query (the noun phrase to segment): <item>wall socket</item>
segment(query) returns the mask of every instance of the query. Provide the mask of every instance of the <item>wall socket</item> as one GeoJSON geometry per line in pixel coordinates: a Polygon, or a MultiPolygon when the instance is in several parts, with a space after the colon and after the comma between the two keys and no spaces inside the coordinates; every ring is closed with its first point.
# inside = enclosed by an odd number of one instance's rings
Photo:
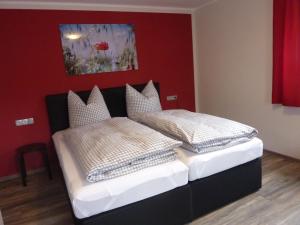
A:
{"type": "Polygon", "coordinates": [[[26,118],[24,119],[20,119],[15,121],[15,125],[17,126],[21,126],[30,125],[34,124],[34,118],[26,118]]]}
{"type": "Polygon", "coordinates": [[[177,95],[173,95],[171,96],[167,96],[167,101],[176,101],[177,99],[177,95]]]}

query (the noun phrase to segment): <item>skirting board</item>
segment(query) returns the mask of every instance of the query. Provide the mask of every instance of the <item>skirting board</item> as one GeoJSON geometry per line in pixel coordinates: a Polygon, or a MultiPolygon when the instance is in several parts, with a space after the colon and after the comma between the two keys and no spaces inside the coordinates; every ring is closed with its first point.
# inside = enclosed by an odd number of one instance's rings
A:
{"type": "Polygon", "coordinates": [[[296,160],[300,161],[300,157],[298,156],[291,155],[287,154],[282,154],[281,152],[273,151],[275,150],[264,149],[264,151],[270,152],[281,156],[295,160],[296,160]]]}
{"type": "MultiPolygon", "coordinates": [[[[14,179],[21,177],[20,176],[20,174],[16,174],[8,176],[0,177],[0,182],[8,181],[14,179]]],[[[27,172],[27,175],[31,175],[43,172],[46,170],[44,167],[34,170],[31,170],[27,172]]],[[[1,222],[0,225],[2,225],[1,222]]]]}

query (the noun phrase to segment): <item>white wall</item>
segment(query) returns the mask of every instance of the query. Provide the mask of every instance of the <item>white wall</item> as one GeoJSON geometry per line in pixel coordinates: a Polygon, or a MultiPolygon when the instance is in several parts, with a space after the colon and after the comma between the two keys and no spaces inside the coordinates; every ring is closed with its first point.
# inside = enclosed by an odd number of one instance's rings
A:
{"type": "Polygon", "coordinates": [[[196,62],[197,70],[198,102],[200,111],[229,118],[246,123],[258,128],[266,149],[290,156],[295,157],[300,159],[300,108],[290,108],[271,104],[272,84],[272,30],[273,0],[219,0],[214,3],[197,10],[194,15],[195,27],[197,58],[196,62]]]}

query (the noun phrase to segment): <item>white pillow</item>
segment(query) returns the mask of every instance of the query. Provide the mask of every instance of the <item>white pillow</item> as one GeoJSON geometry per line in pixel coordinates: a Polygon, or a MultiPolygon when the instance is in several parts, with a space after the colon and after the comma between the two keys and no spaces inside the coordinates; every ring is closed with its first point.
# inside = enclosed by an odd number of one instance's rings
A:
{"type": "Polygon", "coordinates": [[[111,118],[110,114],[107,107],[103,97],[98,87],[96,85],[92,90],[89,97],[87,104],[85,104],[79,96],[72,91],[69,91],[68,96],[68,101],[69,121],[70,127],[73,128],[82,126],[95,123],[103,120],[111,118]]]}
{"type": "Polygon", "coordinates": [[[161,111],[162,110],[158,93],[152,81],[151,79],[141,93],[139,92],[128,84],[126,84],[126,95],[127,113],[129,118],[134,119],[136,115],[140,113],[161,111]]]}

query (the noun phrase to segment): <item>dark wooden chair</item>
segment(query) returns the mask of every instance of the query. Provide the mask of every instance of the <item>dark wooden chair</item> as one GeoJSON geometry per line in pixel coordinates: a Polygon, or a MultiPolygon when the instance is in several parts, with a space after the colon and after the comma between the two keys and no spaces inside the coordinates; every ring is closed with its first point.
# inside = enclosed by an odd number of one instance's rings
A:
{"type": "Polygon", "coordinates": [[[26,170],[25,161],[24,155],[28,153],[35,152],[40,152],[42,155],[45,166],[47,170],[50,181],[52,179],[52,175],[50,167],[49,158],[48,160],[47,145],[44,143],[35,143],[31,144],[22,146],[17,149],[17,157],[21,175],[23,186],[26,186],[26,178],[27,174],[26,170]]]}

